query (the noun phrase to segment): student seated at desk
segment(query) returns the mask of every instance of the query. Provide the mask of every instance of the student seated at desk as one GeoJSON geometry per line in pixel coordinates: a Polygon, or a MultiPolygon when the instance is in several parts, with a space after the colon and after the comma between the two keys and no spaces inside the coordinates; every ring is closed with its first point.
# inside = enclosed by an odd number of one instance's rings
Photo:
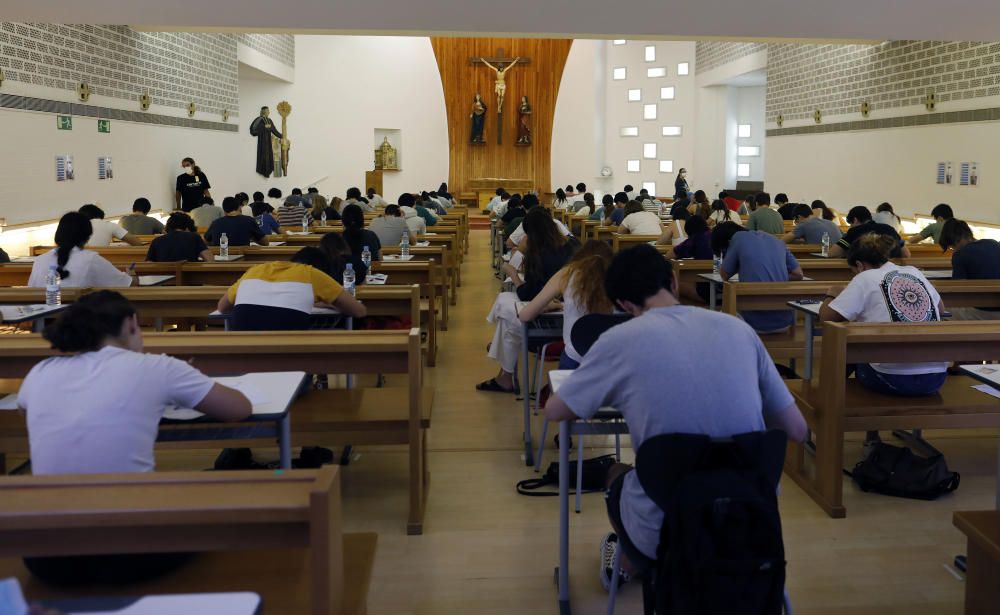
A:
{"type": "Polygon", "coordinates": [[[900,217],[896,215],[891,204],[887,202],[883,202],[876,208],[876,212],[873,219],[876,223],[885,224],[893,227],[899,234],[903,231],[900,217]]]}
{"type": "MultiPolygon", "coordinates": [[[[546,405],[544,412],[549,421],[589,419],[603,406],[613,407],[623,415],[636,452],[644,440],[660,434],[677,433],[704,434],[717,439],[771,428],[784,430],[792,440],[803,441],[807,425],[760,339],[748,325],[726,314],[679,304],[676,295],[676,279],[669,262],[651,246],[642,245],[617,253],[605,277],[605,288],[611,301],[634,318],[605,332],[584,356],[580,365],[546,405]],[[727,375],[705,387],[705,374],[711,372],[727,375]]],[[[665,513],[646,495],[632,467],[618,463],[608,472],[607,508],[613,531],[604,539],[601,549],[601,579],[605,589],[609,588],[615,551],[620,547],[622,567],[629,575],[641,574],[654,563],[665,513]]]]}
{"type": "Polygon", "coordinates": [[[707,219],[709,226],[713,226],[725,222],[731,222],[742,225],[743,221],[738,213],[728,207],[724,201],[717,200],[712,203],[712,210],[707,219]]]}
{"type": "MultiPolygon", "coordinates": [[[[135,308],[117,292],[101,291],[87,294],[68,307],[43,333],[54,349],[71,354],[45,359],[30,370],[18,392],[18,406],[26,413],[33,475],[151,472],[155,469],[154,444],[166,405],[196,409],[219,421],[240,421],[251,414],[251,403],[241,392],[216,383],[184,361],[160,354],[143,354],[143,340],[135,308]]],[[[186,561],[188,555],[171,553],[42,558],[29,558],[24,561],[29,570],[44,581],[58,585],[136,582],[169,571],[186,561]]]]}
{"type": "Polygon", "coordinates": [[[520,301],[531,301],[557,272],[565,265],[574,252],[574,244],[563,235],[547,210],[535,206],[527,214],[522,225],[525,236],[524,261],[523,274],[509,263],[503,265],[501,272],[512,280],[517,291],[499,293],[486,320],[497,325],[487,355],[501,365],[495,377],[476,385],[476,390],[496,392],[515,392],[514,374],[521,349],[522,328],[517,316],[516,303],[520,301]]]}
{"type": "Polygon", "coordinates": [[[500,220],[506,225],[516,218],[523,218],[526,212],[526,209],[522,202],[522,198],[520,194],[514,194],[508,199],[506,208],[500,220]]]}
{"type": "Polygon", "coordinates": [[[141,197],[135,200],[132,209],[132,213],[121,218],[119,225],[129,233],[137,235],[156,235],[164,233],[164,224],[155,218],[148,215],[151,209],[151,204],[149,200],[141,197]]]}
{"type": "Polygon", "coordinates": [[[400,246],[403,235],[407,237],[411,246],[416,243],[416,234],[412,231],[404,218],[398,205],[393,204],[386,207],[383,214],[371,221],[369,228],[379,239],[380,246],[400,246]]]}
{"type": "MultiPolygon", "coordinates": [[[[891,251],[899,244],[890,236],[871,233],[855,240],[847,257],[848,263],[857,274],[839,294],[832,290],[821,307],[819,316],[822,321],[843,322],[924,322],[939,321],[944,308],[939,294],[919,269],[911,266],[899,266],[889,260],[891,251]]],[[[948,363],[924,362],[858,364],[853,366],[858,382],[864,387],[883,394],[910,396],[929,395],[937,392],[946,380],[948,363]]],[[[879,440],[878,432],[868,432],[866,447],[879,440]]]]}
{"type": "MultiPolygon", "coordinates": [[[[625,210],[630,201],[630,200],[625,192],[617,192],[613,199],[614,208],[611,212],[610,217],[611,226],[618,226],[622,224],[626,214],[625,210]]],[[[608,218],[606,214],[606,223],[608,218]]]]}
{"type": "Polygon", "coordinates": [[[561,211],[563,210],[567,210],[572,206],[572,202],[567,197],[567,192],[560,188],[556,190],[554,199],[552,205],[553,209],[561,211]]]}
{"type": "MultiPolygon", "coordinates": [[[[261,195],[262,200],[251,203],[251,212],[254,219],[265,235],[279,234],[283,233],[275,216],[275,210],[271,205],[263,200],[262,193],[256,191],[255,195],[261,195]]],[[[340,219],[340,214],[338,213],[336,219],[340,219]]]]}
{"type": "Polygon", "coordinates": [[[203,228],[207,229],[216,220],[223,217],[224,213],[222,207],[215,205],[214,199],[210,197],[203,197],[200,205],[189,212],[197,228],[203,228]]]}
{"type": "Polygon", "coordinates": [[[706,219],[711,215],[712,208],[706,194],[703,190],[698,190],[693,194],[693,199],[689,204],[687,208],[688,213],[692,216],[699,215],[706,219]]]}
{"type": "Polygon", "coordinates": [[[575,254],[568,264],[558,271],[532,300],[518,312],[518,318],[523,323],[530,322],[545,312],[560,308],[563,312],[563,335],[564,349],[559,361],[559,369],[575,369],[579,364],[581,358],[572,345],[571,334],[573,326],[582,316],[593,313],[610,314],[614,309],[604,290],[603,281],[613,255],[611,248],[605,241],[590,240],[575,254]],[[558,296],[563,298],[561,303],[557,301],[558,296]]]}
{"type": "MultiPolygon", "coordinates": [[[[525,247],[522,244],[526,235],[523,224],[518,224],[514,230],[507,234],[507,227],[504,232],[507,237],[504,244],[511,249],[521,249],[525,247]]],[[[539,201],[536,195],[529,193],[523,197],[522,203],[526,218],[528,212],[538,209],[544,209],[539,207],[539,201]]],[[[570,242],[579,247],[578,241],[572,234],[568,227],[559,220],[553,220],[556,227],[559,232],[563,237],[570,238],[570,242]]],[[[551,215],[545,210],[548,215],[551,220],[551,215]]]]}
{"type": "Polygon", "coordinates": [[[610,217],[611,213],[614,209],[614,204],[613,197],[609,194],[605,194],[602,198],[602,205],[592,212],[587,219],[590,221],[595,221],[600,222],[610,217]]]}
{"type": "MultiPolygon", "coordinates": [[[[946,221],[942,228],[939,244],[943,251],[954,249],[952,260],[952,279],[966,279],[975,280],[1000,279],[1000,243],[991,239],[976,240],[967,223],[953,218],[946,221]]],[[[1000,320],[1000,308],[981,307],[951,308],[954,319],[965,320],[1000,320]]]]}
{"type": "Polygon", "coordinates": [[[134,246],[143,245],[139,239],[117,224],[104,220],[105,212],[94,204],[87,204],[80,207],[79,212],[89,218],[92,228],[92,233],[87,243],[87,247],[108,247],[115,239],[134,246]]]}
{"type": "Polygon", "coordinates": [[[593,194],[588,192],[584,194],[582,206],[576,209],[573,218],[583,218],[588,219],[596,212],[595,198],[593,194]]]}
{"type": "MultiPolygon", "coordinates": [[[[724,255],[719,273],[722,279],[727,281],[737,273],[741,282],[784,282],[803,279],[803,272],[797,261],[783,242],[772,234],[762,231],[750,231],[733,223],[724,223],[717,226],[712,233],[712,247],[715,254],[724,255]]],[[[756,331],[761,334],[784,333],[794,322],[794,314],[791,310],[740,311],[740,316],[756,331]]]]}
{"type": "Polygon", "coordinates": [[[268,239],[253,218],[242,215],[240,205],[237,199],[233,197],[226,197],[223,201],[223,210],[226,214],[213,222],[204,236],[210,245],[218,246],[222,234],[227,234],[228,246],[249,246],[251,241],[264,246],[268,245],[268,239]]]}
{"type": "Polygon", "coordinates": [[[783,235],[782,239],[787,243],[800,242],[815,245],[821,245],[824,234],[828,235],[828,239],[831,247],[842,238],[842,233],[836,224],[817,215],[822,210],[813,208],[805,204],[797,204],[794,213],[795,226],[793,230],[783,235]]]}
{"type": "Polygon", "coordinates": [[[619,234],[652,235],[660,236],[663,232],[660,224],[660,220],[657,214],[652,212],[646,211],[640,203],[636,201],[630,201],[626,206],[624,210],[624,217],[622,222],[618,229],[619,234]]]}
{"type": "Polygon", "coordinates": [[[848,211],[846,219],[850,227],[830,249],[830,257],[846,257],[853,243],[862,236],[873,233],[879,235],[883,235],[893,239],[896,244],[890,254],[890,258],[910,258],[910,253],[904,242],[894,228],[888,225],[876,223],[873,219],[870,210],[864,206],[857,206],[848,211]]]}
{"type": "Polygon", "coordinates": [[[342,234],[335,232],[323,234],[320,243],[320,247],[330,260],[330,274],[339,284],[343,285],[343,276],[347,264],[351,264],[356,276],[356,285],[361,285],[365,283],[368,270],[360,256],[354,254],[342,234]]]}
{"type": "Polygon", "coordinates": [[[230,325],[231,330],[304,330],[309,328],[313,306],[333,308],[348,316],[359,318],[366,316],[366,308],[352,294],[343,292],[343,287],[332,278],[329,258],[317,247],[304,247],[289,260],[265,263],[249,268],[218,302],[218,310],[224,314],[232,314],[230,325]]]}
{"type": "Polygon", "coordinates": [[[156,238],[151,242],[145,260],[152,262],[176,262],[180,261],[195,262],[202,260],[206,262],[212,262],[214,257],[202,238],[197,232],[194,221],[188,214],[182,211],[175,211],[169,216],[166,226],[166,234],[156,238]]]}
{"type": "Polygon", "coordinates": [[[120,288],[138,285],[138,278],[132,273],[126,273],[118,269],[95,251],[84,248],[92,232],[91,220],[79,212],[68,212],[60,219],[55,234],[56,248],[37,257],[33,264],[28,283],[28,287],[43,288],[47,285],[45,279],[51,267],[55,267],[62,278],[61,286],[65,288],[120,288]]]}
{"type": "MultiPolygon", "coordinates": [[[[714,260],[714,255],[712,247],[711,232],[706,221],[699,216],[693,216],[684,221],[684,234],[688,237],[669,250],[666,256],[667,258],[703,260],[714,260]]],[[[707,304],[710,300],[710,288],[707,282],[680,283],[679,288],[680,297],[688,301],[700,304],[707,304]]],[[[672,243],[676,223],[671,223],[658,243],[668,245],[672,243]]]]}
{"type": "Polygon", "coordinates": [[[347,205],[342,212],[342,221],[344,228],[344,238],[350,247],[353,255],[360,258],[365,247],[369,249],[373,261],[381,261],[381,243],[379,237],[373,232],[364,228],[364,213],[358,205],[347,205]]]}
{"type": "Polygon", "coordinates": [[[943,203],[936,206],[932,209],[931,214],[935,221],[929,224],[908,239],[908,243],[918,243],[923,241],[928,238],[933,238],[934,244],[940,244],[940,236],[944,223],[954,217],[952,208],[948,205],[943,203]]]}

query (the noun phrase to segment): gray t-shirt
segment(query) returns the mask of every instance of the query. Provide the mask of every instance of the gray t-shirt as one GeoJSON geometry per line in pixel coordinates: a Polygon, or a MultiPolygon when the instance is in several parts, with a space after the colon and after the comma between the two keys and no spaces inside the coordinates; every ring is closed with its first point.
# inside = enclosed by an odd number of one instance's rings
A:
{"type": "Polygon", "coordinates": [[[195,209],[190,212],[191,216],[194,221],[197,228],[208,228],[217,219],[223,217],[224,213],[222,208],[218,206],[204,204],[195,209]]]}
{"type": "MultiPolygon", "coordinates": [[[[587,419],[605,405],[621,411],[630,432],[633,449],[637,452],[646,438],[669,433],[703,434],[715,438],[765,430],[765,415],[782,412],[794,401],[757,334],[738,318],[688,305],[653,309],[604,333],[583,358],[581,364],[560,388],[558,395],[578,417],[587,419]]],[[[624,478],[620,512],[625,531],[642,554],[655,559],[664,512],[645,494],[634,471],[624,478]]]]}
{"type": "Polygon", "coordinates": [[[143,235],[162,234],[164,231],[164,225],[158,220],[150,216],[137,213],[122,216],[118,224],[130,233],[137,235],[143,235]]]}
{"type": "Polygon", "coordinates": [[[784,221],[780,213],[770,207],[760,206],[749,215],[746,227],[751,231],[757,230],[776,235],[784,234],[784,221]]]}
{"type": "Polygon", "coordinates": [[[409,228],[406,222],[402,217],[390,216],[384,216],[372,220],[368,228],[377,235],[382,246],[396,246],[400,245],[402,235],[409,232],[409,228]]]}
{"type": "Polygon", "coordinates": [[[811,244],[820,245],[822,242],[822,237],[825,232],[829,235],[830,245],[833,246],[840,239],[842,234],[838,226],[831,221],[815,216],[814,215],[796,225],[793,232],[793,236],[797,239],[804,239],[806,244],[811,244]]]}
{"type": "MultiPolygon", "coordinates": [[[[722,269],[729,274],[739,274],[739,282],[788,282],[790,273],[800,266],[783,241],[761,230],[734,233],[722,264],[722,269]]],[[[741,317],[757,331],[766,333],[778,331],[792,325],[794,321],[794,313],[790,310],[755,310],[740,312],[741,317]]]]}

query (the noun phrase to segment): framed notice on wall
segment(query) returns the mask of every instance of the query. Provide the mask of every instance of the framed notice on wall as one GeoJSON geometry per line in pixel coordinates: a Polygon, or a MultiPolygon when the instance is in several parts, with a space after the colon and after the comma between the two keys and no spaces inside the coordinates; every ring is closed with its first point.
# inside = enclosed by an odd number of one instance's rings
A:
{"type": "Polygon", "coordinates": [[[949,161],[937,162],[936,183],[940,185],[948,185],[952,184],[953,170],[953,163],[949,161]]]}
{"type": "Polygon", "coordinates": [[[959,185],[964,186],[970,185],[970,162],[961,162],[960,165],[960,170],[959,185]]]}
{"type": "Polygon", "coordinates": [[[969,179],[970,181],[969,185],[974,187],[979,185],[979,181],[978,162],[970,162],[970,175],[969,179]]]}
{"type": "Polygon", "coordinates": [[[73,159],[72,155],[57,155],[55,159],[56,165],[56,177],[57,181],[69,181],[74,180],[74,176],[73,159]]]}
{"type": "Polygon", "coordinates": [[[98,157],[98,180],[108,180],[113,179],[112,157],[98,157]]]}

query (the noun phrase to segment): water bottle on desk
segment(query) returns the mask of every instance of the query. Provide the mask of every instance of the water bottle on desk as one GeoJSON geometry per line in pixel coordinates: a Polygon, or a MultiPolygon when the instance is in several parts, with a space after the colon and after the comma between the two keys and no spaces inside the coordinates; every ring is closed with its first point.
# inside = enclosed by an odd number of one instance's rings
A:
{"type": "Polygon", "coordinates": [[[828,233],[823,233],[821,240],[821,253],[823,257],[828,257],[830,248],[830,237],[828,233]]]}
{"type": "Polygon", "coordinates": [[[56,266],[51,266],[45,278],[46,288],[45,295],[46,305],[51,306],[57,306],[61,305],[61,276],[58,271],[56,266]]]}
{"type": "Polygon", "coordinates": [[[409,232],[404,232],[402,236],[400,244],[401,252],[401,256],[403,260],[408,259],[410,252],[409,232]]]}
{"type": "Polygon", "coordinates": [[[324,209],[321,215],[321,226],[326,227],[327,225],[327,215],[325,209],[324,209]]]}
{"type": "Polygon", "coordinates": [[[720,274],[722,260],[720,255],[716,254],[713,258],[713,273],[717,275],[720,274]]]}
{"type": "Polygon", "coordinates": [[[302,222],[303,231],[306,232],[310,231],[309,230],[309,217],[308,213],[307,213],[303,215],[302,222]]]}
{"type": "Polygon", "coordinates": [[[219,240],[219,249],[220,257],[224,259],[228,258],[229,254],[229,241],[228,237],[226,233],[222,233],[219,240]]]}
{"type": "Polygon", "coordinates": [[[343,276],[343,286],[346,292],[348,292],[351,296],[355,296],[356,292],[356,276],[351,263],[347,263],[343,276]]]}
{"type": "Polygon", "coordinates": [[[371,266],[372,256],[369,246],[365,245],[362,252],[361,257],[362,262],[367,270],[370,270],[371,266]]]}

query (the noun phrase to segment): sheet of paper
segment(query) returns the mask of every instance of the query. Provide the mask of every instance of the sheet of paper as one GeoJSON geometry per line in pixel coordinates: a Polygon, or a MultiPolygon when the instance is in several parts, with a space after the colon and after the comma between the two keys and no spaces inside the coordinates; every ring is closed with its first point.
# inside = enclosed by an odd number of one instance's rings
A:
{"type": "Polygon", "coordinates": [[[996,398],[1000,398],[1000,390],[997,389],[987,384],[980,384],[978,385],[973,385],[972,388],[992,396],[996,398]]]}
{"type": "Polygon", "coordinates": [[[385,285],[388,279],[388,275],[379,273],[380,274],[369,274],[366,278],[366,284],[373,285],[385,285]]]}
{"type": "Polygon", "coordinates": [[[0,397],[0,411],[6,411],[15,410],[18,408],[17,401],[17,393],[12,393],[0,397]]]}
{"type": "Polygon", "coordinates": [[[414,245],[417,247],[428,247],[430,246],[430,242],[428,241],[419,241],[414,245]]]}
{"type": "Polygon", "coordinates": [[[519,252],[514,252],[509,260],[509,264],[518,269],[520,269],[524,259],[523,253],[519,252]]]}
{"type": "Polygon", "coordinates": [[[411,261],[415,256],[411,254],[404,257],[400,254],[387,254],[383,256],[383,260],[388,261],[411,261]]]}
{"type": "Polygon", "coordinates": [[[21,320],[27,317],[31,316],[44,314],[47,310],[45,305],[37,304],[39,305],[11,306],[0,306],[0,314],[5,321],[12,320],[21,320]]]}
{"type": "Polygon", "coordinates": [[[269,394],[254,383],[250,377],[244,376],[239,376],[235,377],[222,377],[213,379],[218,383],[241,391],[253,405],[261,405],[271,401],[269,394]]]}
{"type": "Polygon", "coordinates": [[[18,579],[12,577],[6,579],[0,580],[0,613],[17,615],[26,614],[28,611],[28,606],[25,599],[20,585],[18,579]]]}

